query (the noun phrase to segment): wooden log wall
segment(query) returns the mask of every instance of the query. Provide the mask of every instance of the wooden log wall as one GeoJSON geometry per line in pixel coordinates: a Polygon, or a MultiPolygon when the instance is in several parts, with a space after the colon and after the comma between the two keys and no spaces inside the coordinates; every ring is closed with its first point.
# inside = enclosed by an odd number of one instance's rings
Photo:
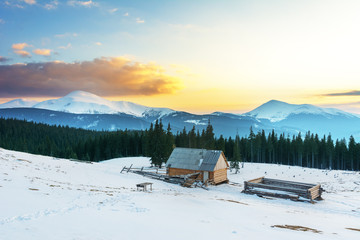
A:
{"type": "Polygon", "coordinates": [[[310,184],[298,182],[294,182],[290,181],[281,180],[265,178],[264,179],[262,183],[265,184],[281,186],[288,187],[303,189],[307,189],[306,190],[317,185],[313,184],[310,184]]]}
{"type": "Polygon", "coordinates": [[[293,199],[300,197],[306,198],[312,201],[316,199],[321,199],[321,195],[322,189],[320,185],[311,184],[296,182],[272,179],[262,177],[244,182],[244,192],[247,193],[257,194],[269,196],[274,196],[293,199]],[[274,192],[264,192],[259,189],[265,189],[269,190],[282,191],[278,193],[274,192]]]}
{"type": "Polygon", "coordinates": [[[209,177],[214,180],[214,183],[217,184],[228,181],[227,174],[227,170],[225,167],[224,169],[220,169],[213,172],[210,172],[209,177]]]}
{"type": "Polygon", "coordinates": [[[308,192],[311,199],[314,200],[318,198],[321,198],[321,191],[322,193],[321,185],[319,184],[309,189],[308,192]]]}
{"type": "MultiPolygon", "coordinates": [[[[213,181],[215,185],[216,184],[222,183],[228,181],[227,174],[227,169],[220,169],[213,172],[209,172],[209,180],[213,181]]],[[[183,175],[200,172],[199,176],[196,178],[202,181],[203,179],[203,173],[202,171],[194,170],[183,169],[175,168],[169,168],[169,173],[168,171],[169,176],[174,176],[183,175]]]]}
{"type": "Polygon", "coordinates": [[[203,175],[201,171],[195,170],[184,169],[174,168],[169,168],[168,176],[169,174],[169,176],[186,175],[188,174],[200,172],[200,176],[199,174],[198,179],[203,179],[203,175]]]}
{"type": "Polygon", "coordinates": [[[259,178],[253,179],[246,182],[257,183],[262,183],[264,178],[265,177],[261,177],[259,178]]]}
{"type": "Polygon", "coordinates": [[[259,183],[254,183],[250,182],[252,183],[248,183],[248,188],[252,189],[255,188],[260,188],[264,189],[275,190],[280,191],[293,193],[306,198],[308,197],[308,190],[306,189],[298,189],[294,188],[286,187],[271,185],[267,185],[259,183]]]}

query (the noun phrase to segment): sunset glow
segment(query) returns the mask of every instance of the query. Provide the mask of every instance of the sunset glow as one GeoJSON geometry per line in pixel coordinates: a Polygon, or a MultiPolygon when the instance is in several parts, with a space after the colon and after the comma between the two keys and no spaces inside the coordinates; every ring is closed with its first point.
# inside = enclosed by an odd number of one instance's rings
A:
{"type": "Polygon", "coordinates": [[[133,1],[34,1],[13,0],[0,2],[0,103],[18,98],[39,99],[59,98],[74,90],[84,90],[111,100],[124,100],[155,107],[164,107],[196,113],[209,113],[217,111],[240,113],[248,111],[272,99],[298,104],[307,103],[327,107],[333,107],[360,114],[360,32],[358,26],[360,19],[360,1],[284,1],[133,1]]]}

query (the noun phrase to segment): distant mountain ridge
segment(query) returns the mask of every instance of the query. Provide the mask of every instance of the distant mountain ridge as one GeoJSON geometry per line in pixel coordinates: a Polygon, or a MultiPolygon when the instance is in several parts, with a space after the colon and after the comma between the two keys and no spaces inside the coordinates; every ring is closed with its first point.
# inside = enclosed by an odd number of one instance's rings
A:
{"type": "Polygon", "coordinates": [[[0,103],[0,108],[19,108],[28,107],[32,107],[38,103],[40,103],[36,101],[32,101],[24,99],[15,99],[8,102],[1,104],[0,103]]]}
{"type": "Polygon", "coordinates": [[[33,102],[17,99],[0,105],[0,117],[23,119],[55,125],[66,125],[85,129],[113,131],[119,129],[145,130],[157,119],[161,119],[165,126],[170,122],[173,132],[182,131],[184,126],[188,132],[193,126],[201,132],[207,126],[209,118],[217,136],[234,137],[237,133],[242,136],[248,135],[251,126],[255,132],[264,130],[268,133],[274,130],[278,134],[284,133],[292,135],[300,132],[304,135],[308,131],[322,135],[331,133],[334,138],[347,138],[351,135],[360,137],[360,118],[356,115],[332,108],[323,108],[308,104],[299,105],[273,100],[263,104],[251,111],[243,114],[237,114],[218,112],[201,115],[178,111],[167,108],[153,108],[130,102],[120,101],[110,101],[88,92],[80,91],[75,91],[61,98],[40,102],[33,102]]]}
{"type": "Polygon", "coordinates": [[[91,93],[80,91],[74,91],[63,97],[56,99],[47,100],[42,102],[30,101],[26,101],[22,99],[16,99],[7,103],[0,104],[0,108],[36,108],[77,114],[114,114],[123,113],[139,117],[160,117],[166,114],[173,112],[174,110],[166,108],[153,108],[125,101],[110,101],[91,93]]]}
{"type": "Polygon", "coordinates": [[[277,122],[281,121],[285,119],[289,116],[293,114],[315,114],[319,115],[328,116],[332,115],[334,116],[341,115],[350,117],[354,117],[355,115],[333,108],[323,108],[308,104],[303,104],[299,105],[295,104],[291,104],[284,102],[276,100],[272,100],[268,102],[247,113],[242,115],[254,117],[260,119],[267,119],[272,122],[277,122]]]}

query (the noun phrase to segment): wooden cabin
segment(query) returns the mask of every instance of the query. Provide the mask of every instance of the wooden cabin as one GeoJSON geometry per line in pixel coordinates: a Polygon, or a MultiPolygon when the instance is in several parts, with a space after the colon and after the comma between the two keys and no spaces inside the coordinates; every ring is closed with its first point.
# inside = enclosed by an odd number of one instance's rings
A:
{"type": "Polygon", "coordinates": [[[166,164],[167,170],[169,176],[183,175],[195,173],[200,172],[198,179],[201,179],[204,183],[207,182],[217,184],[229,181],[228,180],[227,175],[227,170],[229,167],[227,160],[223,152],[219,150],[192,149],[192,148],[175,148],[169,158],[166,164]]]}

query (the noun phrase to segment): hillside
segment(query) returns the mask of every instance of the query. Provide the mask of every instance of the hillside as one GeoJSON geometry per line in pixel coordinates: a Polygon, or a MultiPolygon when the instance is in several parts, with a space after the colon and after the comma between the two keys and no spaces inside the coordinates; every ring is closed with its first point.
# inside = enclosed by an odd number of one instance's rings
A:
{"type": "Polygon", "coordinates": [[[0,149],[0,239],[150,239],[188,239],[263,239],[265,235],[269,239],[358,239],[360,232],[346,228],[359,229],[360,213],[360,173],[347,171],[329,171],[277,165],[246,163],[240,174],[229,173],[230,181],[240,183],[241,187],[222,185],[210,187],[209,191],[197,188],[190,189],[167,183],[148,179],[131,173],[119,174],[124,165],[149,166],[149,160],[144,157],[115,159],[98,163],[90,164],[0,149]],[[314,204],[278,199],[266,199],[241,193],[242,181],[261,176],[322,184],[326,191],[323,195],[325,200],[314,204]],[[149,181],[154,183],[152,192],[137,192],[134,184],[149,181]],[[321,232],[305,231],[297,231],[272,227],[276,225],[290,225],[307,227],[321,232]]]}

